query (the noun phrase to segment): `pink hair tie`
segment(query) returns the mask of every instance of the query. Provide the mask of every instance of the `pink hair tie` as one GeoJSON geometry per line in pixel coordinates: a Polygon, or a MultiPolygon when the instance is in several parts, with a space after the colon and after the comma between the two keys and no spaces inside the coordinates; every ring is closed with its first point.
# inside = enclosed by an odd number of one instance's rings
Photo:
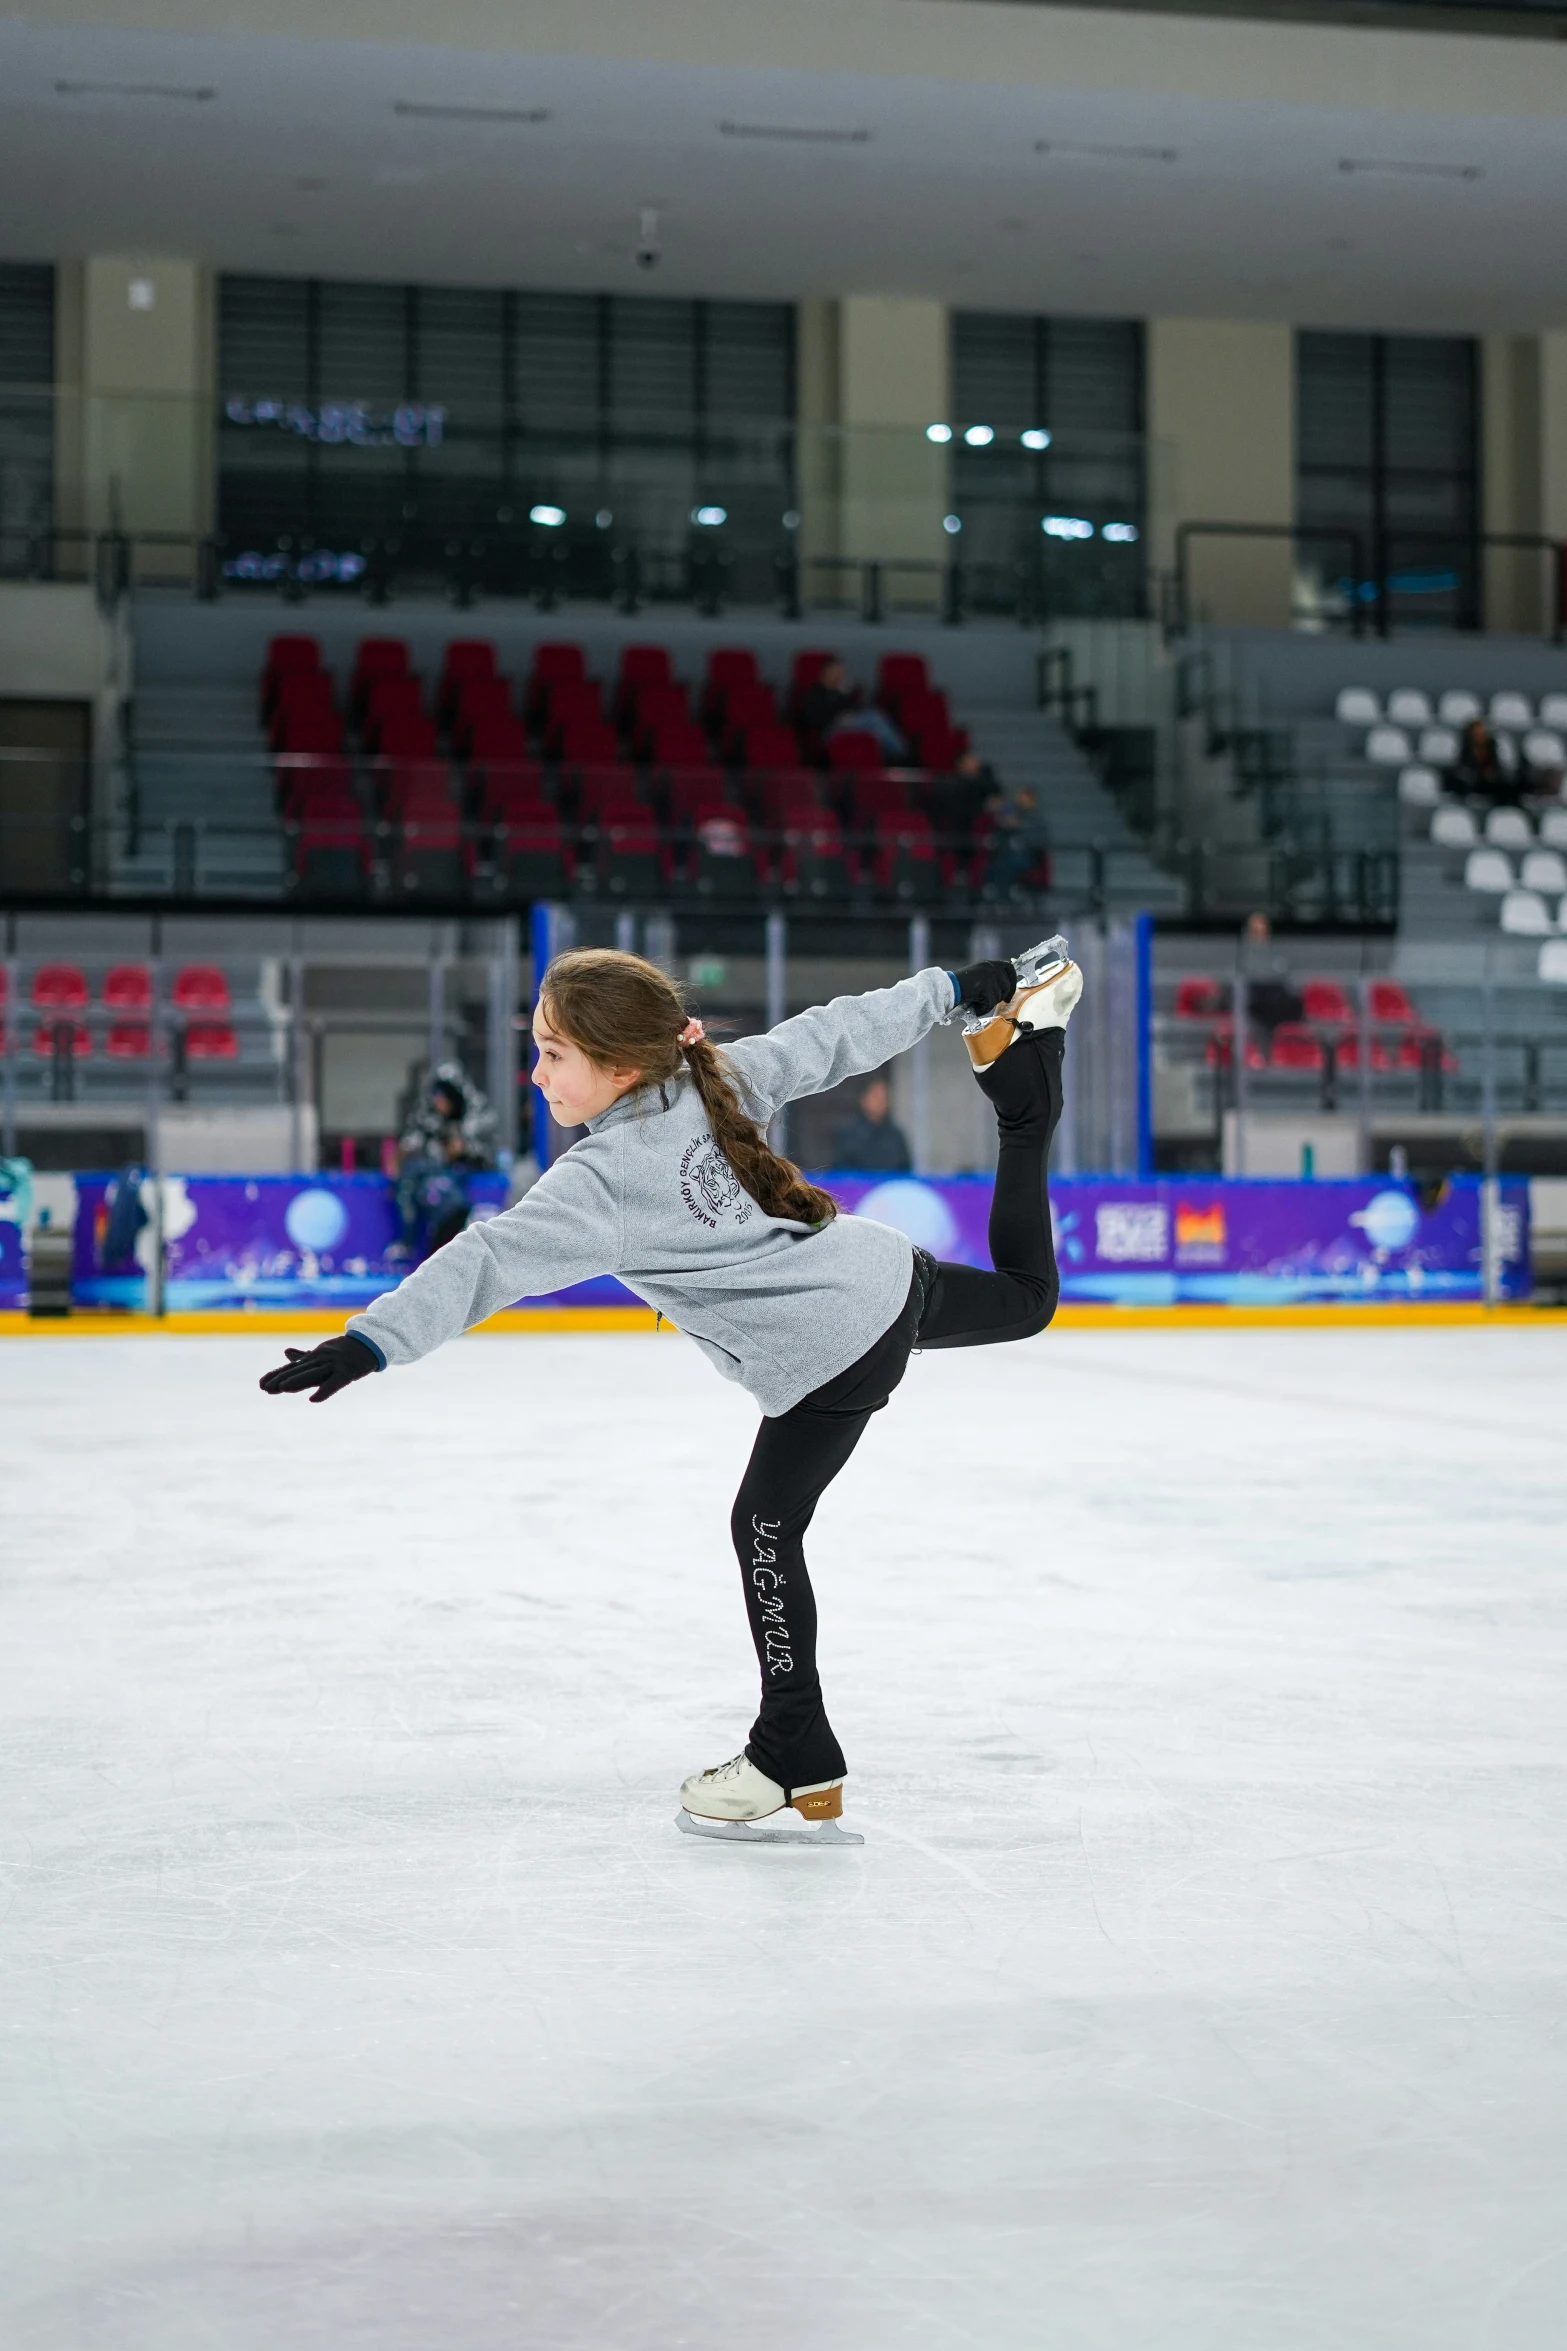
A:
{"type": "Polygon", "coordinates": [[[705,1040],[705,1030],[701,1020],[693,1017],[679,1033],[677,1041],[683,1048],[705,1040]]]}

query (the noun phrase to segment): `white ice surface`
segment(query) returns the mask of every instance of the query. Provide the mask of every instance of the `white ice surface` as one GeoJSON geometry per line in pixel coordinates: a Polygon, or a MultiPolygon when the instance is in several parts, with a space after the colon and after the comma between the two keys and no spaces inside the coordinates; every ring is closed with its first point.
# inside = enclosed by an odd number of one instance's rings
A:
{"type": "Polygon", "coordinates": [[[1560,2351],[1567,2338],[1567,1537],[1563,1330],[1080,1333],[920,1361],[820,1513],[813,1544],[827,1683],[865,1849],[816,1853],[703,1843],[674,1830],[678,1782],[741,1743],[754,1682],[725,1522],[753,1415],[683,1341],[637,1337],[476,1340],[319,1407],[257,1394],[265,1341],[56,1339],[0,1347],[0,1880],[0,2340],[8,2351],[1453,2351],[1560,2351]]]}

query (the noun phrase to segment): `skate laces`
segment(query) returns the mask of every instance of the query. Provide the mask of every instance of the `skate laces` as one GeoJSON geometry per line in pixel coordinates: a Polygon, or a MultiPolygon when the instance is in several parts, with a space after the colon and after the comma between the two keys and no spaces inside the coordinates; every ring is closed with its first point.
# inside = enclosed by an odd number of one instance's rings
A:
{"type": "Polygon", "coordinates": [[[702,1782],[715,1782],[738,1773],[748,1760],[743,1751],[723,1765],[708,1768],[701,1773],[702,1782]]]}

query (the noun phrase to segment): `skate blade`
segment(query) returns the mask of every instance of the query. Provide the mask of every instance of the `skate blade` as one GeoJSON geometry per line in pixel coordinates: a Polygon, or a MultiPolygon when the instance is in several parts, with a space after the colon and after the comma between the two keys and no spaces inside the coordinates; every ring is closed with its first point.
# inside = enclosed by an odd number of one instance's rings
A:
{"type": "Polygon", "coordinates": [[[725,1821],[693,1815],[683,1809],[676,1815],[676,1825],[683,1833],[706,1839],[779,1845],[787,1844],[811,1846],[863,1846],[864,1838],[858,1833],[845,1830],[837,1819],[827,1819],[813,1826],[804,1824],[792,1827],[770,1825],[780,1814],[755,1822],[725,1821]]]}

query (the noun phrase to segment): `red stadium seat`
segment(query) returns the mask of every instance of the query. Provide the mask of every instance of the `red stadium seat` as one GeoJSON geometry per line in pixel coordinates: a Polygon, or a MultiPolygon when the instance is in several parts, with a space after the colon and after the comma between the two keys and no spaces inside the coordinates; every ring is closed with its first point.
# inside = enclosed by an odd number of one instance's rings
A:
{"type": "Polygon", "coordinates": [[[90,1000],[88,985],[85,974],[79,966],[62,962],[40,965],[34,974],[30,994],[32,1004],[38,1011],[67,1013],[86,1009],[90,1000]]]}
{"type": "Polygon", "coordinates": [[[282,753],[275,763],[274,772],[279,811],[286,816],[297,817],[309,810],[357,813],[358,803],[353,789],[352,770],[346,758],[336,754],[300,753],[282,753]]]}
{"type": "Polygon", "coordinates": [[[659,768],[705,764],[709,754],[708,740],[700,727],[689,721],[668,723],[657,727],[645,744],[644,757],[659,768]]]}
{"type": "Polygon", "coordinates": [[[140,964],[122,964],[111,968],[104,980],[101,999],[106,1009],[129,1012],[143,1012],[151,1005],[151,976],[147,967],[140,964]]]}
{"type": "Polygon", "coordinates": [[[762,727],[778,727],[781,723],[773,690],[768,684],[758,681],[735,685],[724,702],[720,736],[726,747],[736,745],[750,729],[762,727]]]}
{"type": "Polygon", "coordinates": [[[588,677],[583,650],[575,644],[551,641],[536,646],[524,696],[524,718],[531,728],[538,729],[547,717],[555,691],[561,686],[585,682],[588,677]]]}
{"type": "Polygon", "coordinates": [[[312,671],[286,674],[272,703],[268,727],[269,740],[274,748],[280,747],[294,732],[314,722],[338,725],[331,680],[324,672],[312,671]]]}
{"type": "Polygon", "coordinates": [[[147,1060],[151,1052],[151,1028],[146,1022],[122,1020],[110,1024],[105,1040],[105,1052],[110,1059],[129,1060],[147,1060]]]}
{"type": "Polygon", "coordinates": [[[497,828],[491,847],[492,891],[513,904],[556,895],[568,888],[574,876],[574,860],[556,812],[546,809],[531,815],[511,817],[497,828]]]}
{"type": "Polygon", "coordinates": [[[231,1024],[219,1021],[191,1021],[184,1031],[185,1054],[188,1060],[231,1060],[237,1058],[239,1050],[237,1035],[231,1024]]]}
{"type": "Polygon", "coordinates": [[[1208,1020],[1218,1017],[1223,1009],[1224,992],[1219,980],[1205,975],[1188,975],[1177,983],[1173,1009],[1174,1017],[1185,1020],[1208,1020]]]}
{"type": "Polygon", "coordinates": [[[497,676],[496,653],[493,643],[487,640],[459,640],[450,641],[445,649],[437,690],[438,715],[442,724],[450,724],[460,703],[476,684],[493,680],[505,685],[497,676]]]}
{"type": "Polygon", "coordinates": [[[759,876],[758,866],[743,812],[732,806],[717,802],[696,818],[686,866],[686,881],[699,895],[731,898],[754,895],[759,876]]]}
{"type": "Polygon", "coordinates": [[[1400,1036],[1397,1040],[1395,1058],[1397,1069],[1402,1072],[1423,1071],[1433,1063],[1445,1073],[1452,1074],[1458,1070],[1458,1060],[1435,1030],[1418,1028],[1400,1036]]]}
{"type": "Polygon", "coordinates": [[[764,725],[748,728],[738,746],[741,762],[749,770],[797,770],[801,764],[799,743],[792,729],[782,725],[764,725]]]}
{"type": "Polygon", "coordinates": [[[615,731],[606,721],[576,721],[562,729],[551,747],[554,758],[562,765],[571,767],[619,765],[621,758],[621,746],[615,731]]]}
{"type": "Polygon", "coordinates": [[[817,681],[825,667],[840,657],[832,650],[818,648],[800,652],[793,658],[786,706],[789,724],[797,724],[799,699],[817,681]]]}
{"type": "Polygon", "coordinates": [[[500,822],[530,818],[536,814],[554,816],[556,812],[543,769],[534,763],[505,761],[485,764],[478,772],[480,813],[488,821],[500,822]]]}
{"type": "Polygon", "coordinates": [[[822,781],[819,770],[784,767],[761,776],[759,796],[761,812],[768,825],[777,828],[791,822],[813,820],[822,805],[822,781]]]}
{"type": "Polygon", "coordinates": [[[931,692],[927,666],[923,657],[907,653],[894,653],[882,656],[877,667],[875,693],[877,702],[896,718],[905,698],[919,699],[931,692]]]}
{"type": "MultiPolygon", "coordinates": [[[[1233,1021],[1227,1016],[1216,1023],[1206,1043],[1205,1058],[1208,1065],[1229,1068],[1233,1058],[1233,1021]]],[[[1246,1041],[1246,1066],[1248,1070],[1261,1070],[1267,1067],[1267,1058],[1255,1029],[1248,1026],[1246,1041]]]]}
{"type": "Polygon", "coordinates": [[[908,779],[899,774],[881,771],[855,774],[851,788],[851,826],[858,831],[868,831],[884,818],[897,816],[909,810],[911,804],[908,779]]]}
{"type": "Polygon", "coordinates": [[[1370,982],[1368,1009],[1372,1020],[1383,1025],[1415,1027],[1419,1025],[1419,1017],[1409,996],[1402,986],[1392,981],[1378,978],[1370,982]]]}
{"type": "Polygon", "coordinates": [[[1302,996],[1305,1018],[1310,1022],[1326,1025],[1344,1025],[1356,1020],[1356,1009],[1341,983],[1323,979],[1308,979],[1303,983],[1302,996]]]}
{"type": "Polygon", "coordinates": [[[210,964],[192,964],[180,968],[175,975],[171,992],[172,1003],[177,1010],[227,1012],[231,1005],[230,987],[226,976],[220,967],[210,964]]]}
{"type": "Polygon", "coordinates": [[[295,886],[304,894],[324,898],[356,898],[362,895],[369,871],[370,855],[362,817],[357,814],[311,812],[300,819],[294,841],[293,876],[295,886]]]}
{"type": "Polygon", "coordinates": [[[1303,1023],[1285,1021],[1274,1030],[1269,1057],[1269,1067],[1279,1071],[1320,1072],[1326,1063],[1322,1041],[1303,1023]]]}
{"type": "MultiPolygon", "coordinates": [[[[1334,1047],[1335,1064],[1341,1071],[1358,1072],[1361,1064],[1360,1039],[1358,1031],[1350,1030],[1337,1038],[1334,1047]]],[[[1394,1061],[1382,1039],[1372,1036],[1368,1066],[1375,1072],[1390,1072],[1394,1066],[1394,1061]]]]}
{"type": "Polygon", "coordinates": [[[645,752],[656,735],[665,728],[678,728],[700,733],[691,718],[685,688],[677,684],[663,684],[640,689],[635,695],[627,724],[627,731],[634,745],[645,752]]]}
{"type": "Polygon", "coordinates": [[[438,756],[438,738],[433,721],[422,715],[408,715],[396,712],[388,715],[376,730],[375,749],[379,757],[403,760],[431,760],[438,756]]]}
{"type": "Polygon", "coordinates": [[[911,752],[916,765],[933,772],[946,772],[951,770],[969,746],[969,738],[965,731],[947,726],[938,720],[915,729],[911,742],[911,752]]]}
{"type": "Polygon", "coordinates": [[[76,1059],[86,1058],[92,1054],[92,1039],[85,1025],[66,1016],[40,1024],[34,1033],[33,1048],[35,1055],[44,1058],[52,1058],[61,1044],[76,1059]]]}
{"type": "Polygon", "coordinates": [[[260,682],[260,713],[263,721],[269,718],[280,687],[287,677],[318,671],[320,667],[320,645],[314,637],[300,634],[284,634],[270,640],[260,682]]]}
{"type": "Polygon", "coordinates": [[[341,753],[344,742],[343,722],[334,711],[316,711],[296,717],[288,716],[274,732],[274,748],[281,753],[321,758],[341,753]]]}
{"type": "Polygon", "coordinates": [[[357,721],[375,682],[382,679],[407,676],[411,669],[408,646],[405,641],[389,638],[368,638],[361,641],[357,650],[349,688],[349,704],[351,713],[357,721]]]}
{"type": "Polygon", "coordinates": [[[759,676],[755,653],[743,648],[720,648],[713,651],[708,657],[701,701],[701,721],[712,733],[728,726],[727,712],[730,696],[737,690],[757,683],[759,676]]]}
{"type": "Polygon", "coordinates": [[[378,764],[378,797],[383,814],[397,820],[418,812],[429,817],[456,815],[451,772],[446,763],[437,759],[411,759],[393,758],[378,764]]]}
{"type": "Polygon", "coordinates": [[[903,901],[929,903],[940,894],[941,874],[935,855],[928,820],[922,814],[908,811],[883,815],[876,823],[871,876],[879,892],[903,901]]]}
{"type": "Polygon", "coordinates": [[[443,720],[450,730],[457,749],[464,753],[476,730],[491,726],[514,727],[521,733],[521,724],[514,711],[509,687],[504,679],[490,676],[459,681],[456,693],[443,699],[443,720]]]}
{"type": "Polygon", "coordinates": [[[707,765],[671,769],[667,779],[667,805],[670,822],[691,824],[712,811],[744,816],[744,812],[735,801],[732,780],[726,770],[707,765]]]}
{"type": "Polygon", "coordinates": [[[665,648],[652,645],[630,645],[622,650],[618,669],[614,700],[614,716],[617,724],[626,725],[639,693],[645,688],[672,683],[673,675],[669,653],[665,648]]]}
{"type": "Polygon", "coordinates": [[[577,811],[579,823],[594,824],[612,821],[643,824],[655,821],[652,808],[644,797],[641,782],[635,770],[621,763],[607,763],[583,767],[577,775],[577,811]]]}
{"type": "Polygon", "coordinates": [[[830,769],[841,772],[881,770],[885,759],[885,750],[873,735],[864,729],[845,729],[830,736],[827,743],[827,763],[830,769]]]}
{"type": "Polygon", "coordinates": [[[391,675],[374,678],[369,684],[361,705],[360,729],[366,743],[374,749],[388,726],[397,726],[408,720],[425,719],[423,690],[418,679],[411,676],[391,675]]]}
{"type": "Polygon", "coordinates": [[[421,806],[407,810],[397,829],[390,864],[390,884],[395,895],[404,902],[411,898],[451,900],[464,895],[468,869],[461,823],[449,803],[443,811],[421,806]]]}

